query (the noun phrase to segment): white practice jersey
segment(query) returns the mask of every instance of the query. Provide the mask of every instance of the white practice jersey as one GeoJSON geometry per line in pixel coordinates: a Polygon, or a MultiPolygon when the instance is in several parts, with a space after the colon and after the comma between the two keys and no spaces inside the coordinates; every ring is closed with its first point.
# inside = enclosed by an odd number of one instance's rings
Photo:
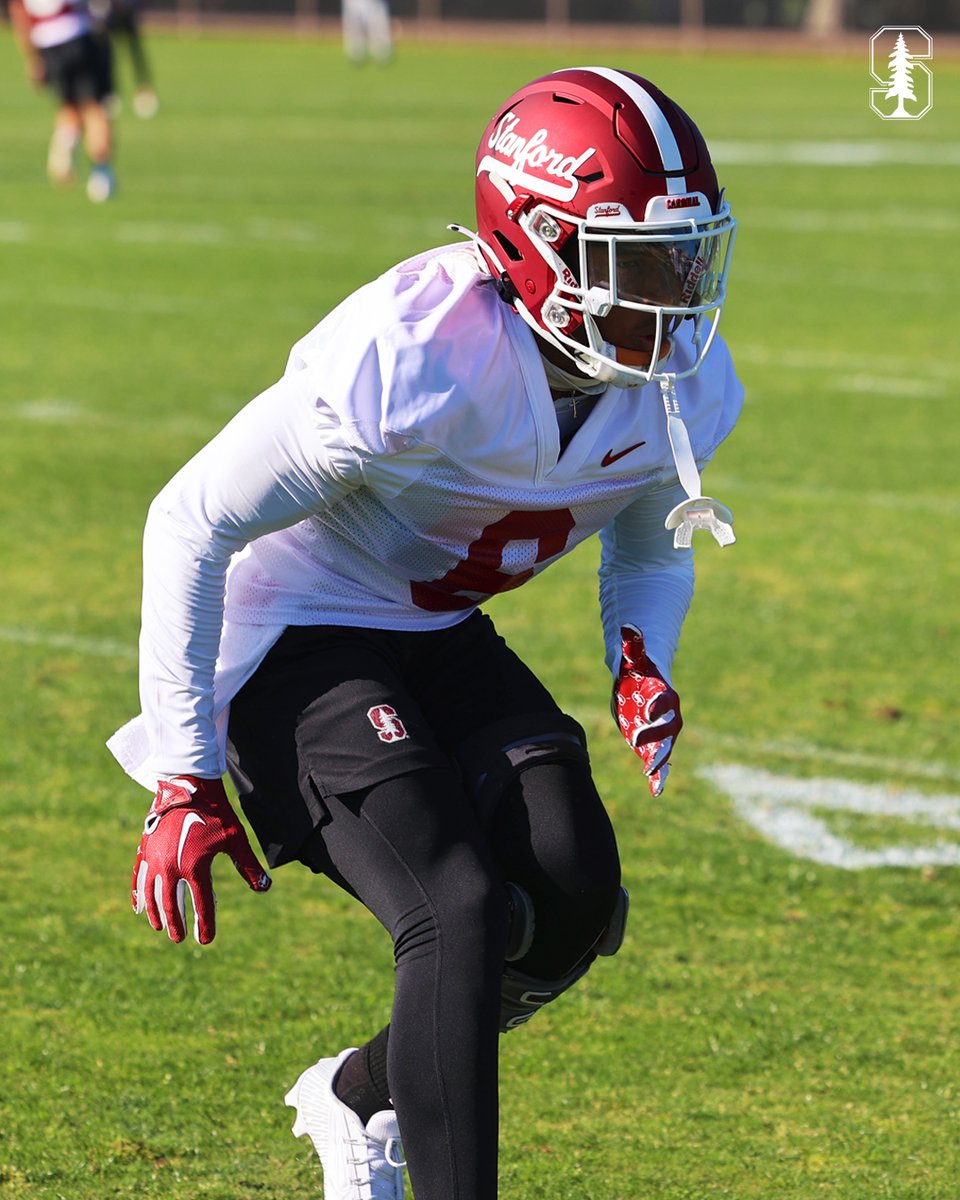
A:
{"type": "Polygon", "coordinates": [[[48,49],[74,40],[92,31],[93,22],[86,0],[23,0],[23,7],[28,19],[31,43],[39,49],[48,49]]]}
{"type": "MultiPolygon", "coordinates": [[[[677,481],[658,384],[631,390],[608,388],[561,455],[557,421],[536,338],[481,271],[470,245],[437,249],[400,264],[352,295],[292,349],[284,377],[250,403],[165,487],[151,506],[145,534],[141,677],[146,763],[125,744],[110,746],[128,769],[149,787],[157,773],[220,774],[224,769],[224,708],[285,626],[327,623],[405,630],[430,629],[461,621],[489,596],[518,587],[598,531],[602,536],[601,598],[609,664],[615,665],[622,621],[643,627],[651,657],[668,672],[693,587],[690,551],[675,551],[663,518],[685,494],[677,481]]],[[[696,459],[703,464],[734,426],[743,398],[725,346],[718,338],[700,371],[677,388],[696,459]]],[[[674,352],[679,371],[693,352],[681,333],[674,352]]]]}

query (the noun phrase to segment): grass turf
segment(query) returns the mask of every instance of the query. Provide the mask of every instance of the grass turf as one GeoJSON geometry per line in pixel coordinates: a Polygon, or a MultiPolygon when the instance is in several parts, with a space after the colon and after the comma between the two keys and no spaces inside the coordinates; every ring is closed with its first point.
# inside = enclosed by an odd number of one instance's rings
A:
{"type": "MultiPolygon", "coordinates": [[[[375,922],[327,884],[287,867],[267,898],[252,897],[221,860],[219,935],[214,947],[172,946],[130,916],[126,885],[147,796],[119,774],[101,743],[135,708],[139,537],[147,501],[177,467],[283,367],[287,347],[352,288],[400,257],[445,239],[448,220],[472,221],[472,150],[492,107],[522,81],[570,61],[609,61],[650,75],[692,112],[710,138],[741,227],[725,329],[749,392],[743,423],[706,476],[710,490],[735,508],[739,542],[731,551],[701,545],[696,598],[675,669],[687,721],[666,796],[653,803],[609,718],[595,597],[595,548],[586,546],[528,587],[491,605],[499,625],[590,733],[596,776],[617,823],[633,911],[625,949],[503,1046],[502,1197],[608,1200],[955,1200],[958,1188],[957,870],[937,867],[842,872],[767,844],[697,772],[717,762],[948,794],[960,789],[960,750],[955,733],[960,423],[952,408],[960,371],[947,284],[957,227],[958,65],[935,61],[936,106],[921,122],[882,123],[869,109],[863,61],[477,45],[403,43],[389,70],[354,70],[333,41],[152,36],[162,109],[155,121],[118,120],[119,197],[104,208],[48,187],[42,174],[51,110],[23,81],[9,35],[0,40],[0,301],[3,307],[2,363],[0,797],[6,859],[0,880],[3,1056],[0,1060],[0,1199],[295,1200],[321,1191],[312,1150],[292,1140],[281,1094],[307,1061],[371,1034],[389,1014],[391,950],[375,922]],[[791,162],[791,146],[877,147],[885,159],[870,167],[791,162]]],[[[828,813],[834,831],[867,846],[919,837],[890,818],[828,813]]]]}

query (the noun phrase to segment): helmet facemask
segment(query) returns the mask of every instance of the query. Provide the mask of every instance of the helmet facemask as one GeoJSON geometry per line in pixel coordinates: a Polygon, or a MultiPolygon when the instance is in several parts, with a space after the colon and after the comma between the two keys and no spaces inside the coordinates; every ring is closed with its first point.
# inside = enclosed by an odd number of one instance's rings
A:
{"type": "Polygon", "coordinates": [[[622,205],[595,206],[614,211],[609,217],[589,214],[582,220],[542,202],[520,216],[518,224],[556,276],[556,283],[537,313],[527,308],[522,297],[517,298],[518,309],[534,330],[563,352],[589,377],[623,387],[638,387],[652,380],[686,378],[700,367],[713,341],[725,296],[735,225],[723,197],[715,215],[703,200],[704,215],[681,220],[636,222],[622,205]],[[613,347],[602,335],[596,319],[606,317],[614,306],[649,315],[649,352],[613,347]],[[696,360],[682,371],[668,371],[673,336],[682,320],[692,320],[696,360]]]}

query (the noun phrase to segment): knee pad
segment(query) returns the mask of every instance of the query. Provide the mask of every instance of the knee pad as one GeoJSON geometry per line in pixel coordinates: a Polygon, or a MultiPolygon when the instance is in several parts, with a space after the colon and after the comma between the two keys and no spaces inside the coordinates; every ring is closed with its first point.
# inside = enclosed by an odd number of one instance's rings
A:
{"type": "Polygon", "coordinates": [[[578,964],[571,972],[557,980],[547,981],[528,976],[509,966],[504,969],[501,986],[500,1032],[507,1032],[527,1022],[540,1008],[554,1000],[580,979],[589,968],[594,956],[590,954],[578,964]]]}
{"type": "MultiPolygon", "coordinates": [[[[531,948],[536,927],[535,911],[531,897],[523,888],[512,882],[506,884],[508,895],[508,938],[505,958],[507,962],[513,962],[522,958],[531,948]]],[[[615,955],[622,947],[629,908],[629,894],[624,886],[620,886],[611,916],[592,948],[595,954],[606,957],[615,955]]]]}
{"type": "MultiPolygon", "coordinates": [[[[500,1032],[506,1032],[525,1023],[540,1009],[574,985],[588,970],[596,956],[614,956],[623,944],[629,905],[629,893],[621,886],[609,921],[592,948],[570,972],[556,980],[543,980],[526,974],[509,965],[505,966],[501,983],[500,1032]]],[[[535,922],[532,902],[528,894],[516,884],[508,883],[511,923],[508,937],[507,964],[524,956],[532,942],[535,922]]]]}
{"type": "Polygon", "coordinates": [[[508,894],[508,933],[505,957],[507,962],[513,962],[523,957],[531,947],[535,930],[535,917],[533,903],[528,893],[518,885],[508,881],[506,885],[508,894]]]}
{"type": "Polygon", "coordinates": [[[598,955],[607,957],[615,955],[622,946],[625,934],[625,929],[629,908],[629,893],[622,885],[618,891],[617,899],[611,916],[606,926],[594,947],[598,955]]]}

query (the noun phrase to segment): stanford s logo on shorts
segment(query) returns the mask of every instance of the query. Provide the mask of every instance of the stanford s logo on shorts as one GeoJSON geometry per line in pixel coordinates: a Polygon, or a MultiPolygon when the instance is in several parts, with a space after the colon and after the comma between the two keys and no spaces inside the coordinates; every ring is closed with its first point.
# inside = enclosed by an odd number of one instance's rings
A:
{"type": "Polygon", "coordinates": [[[383,742],[390,743],[408,738],[408,734],[401,720],[392,706],[383,704],[372,707],[367,711],[367,716],[372,725],[376,729],[378,738],[383,742]]]}

